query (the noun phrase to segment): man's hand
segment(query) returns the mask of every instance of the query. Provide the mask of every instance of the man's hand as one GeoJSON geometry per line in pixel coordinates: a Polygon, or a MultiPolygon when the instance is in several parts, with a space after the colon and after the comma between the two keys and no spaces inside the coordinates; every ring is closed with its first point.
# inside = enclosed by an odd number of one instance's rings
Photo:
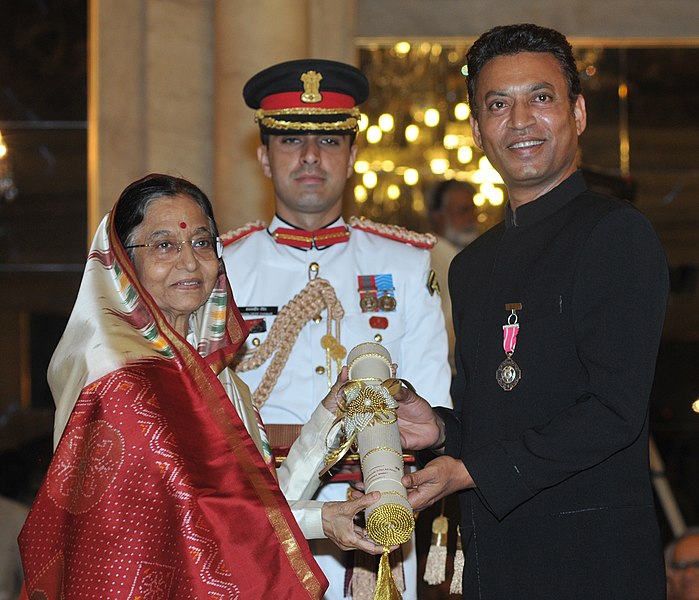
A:
{"type": "Polygon", "coordinates": [[[402,482],[408,492],[408,499],[413,508],[417,511],[425,509],[444,497],[462,489],[473,488],[475,484],[464,464],[460,460],[445,456],[440,456],[427,464],[423,469],[407,474],[402,478],[402,482]]]}
{"type": "Polygon", "coordinates": [[[324,502],[322,509],[322,524],[325,535],[331,540],[342,550],[358,549],[370,554],[383,554],[383,546],[377,544],[369,537],[365,530],[354,522],[355,516],[362,511],[379,500],[381,496],[380,492],[372,492],[357,499],[340,502],[324,502]]]}
{"type": "Polygon", "coordinates": [[[401,444],[404,449],[419,450],[443,446],[445,437],[444,430],[444,424],[426,400],[413,391],[405,387],[401,386],[394,396],[398,403],[397,412],[401,444]]]}
{"type": "Polygon", "coordinates": [[[338,403],[342,396],[341,388],[349,379],[347,366],[343,366],[339,373],[336,381],[326,396],[322,401],[322,403],[329,412],[336,414],[338,403]]]}

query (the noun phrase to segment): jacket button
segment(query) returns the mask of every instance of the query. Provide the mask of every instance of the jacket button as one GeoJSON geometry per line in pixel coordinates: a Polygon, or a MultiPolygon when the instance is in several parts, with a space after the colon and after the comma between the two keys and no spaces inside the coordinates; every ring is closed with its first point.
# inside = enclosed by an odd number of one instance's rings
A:
{"type": "Polygon", "coordinates": [[[383,340],[382,335],[377,333],[377,334],[374,335],[374,341],[378,343],[379,343],[383,340]]]}
{"type": "Polygon", "coordinates": [[[320,375],[324,374],[325,372],[325,368],[322,366],[318,366],[315,368],[315,372],[320,375]]]}

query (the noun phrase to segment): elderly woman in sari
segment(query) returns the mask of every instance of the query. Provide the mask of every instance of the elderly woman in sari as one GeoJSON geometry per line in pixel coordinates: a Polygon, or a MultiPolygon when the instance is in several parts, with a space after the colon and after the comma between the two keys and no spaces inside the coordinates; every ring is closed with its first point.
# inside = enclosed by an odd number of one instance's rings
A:
{"type": "Polygon", "coordinates": [[[203,192],[186,180],[164,175],[150,175],[128,186],[96,232],[74,310],[50,364],[49,380],[57,407],[55,425],[56,452],[20,538],[27,596],[47,598],[321,598],[328,584],[313,559],[304,537],[331,537],[342,549],[357,548],[376,555],[382,552],[353,521],[354,515],[376,501],[378,494],[352,501],[322,504],[309,499],[315,490],[339,388],[339,382],[317,408],[277,475],[263,428],[246,387],[228,367],[247,333],[225,277],[220,244],[210,204],[203,192]]]}

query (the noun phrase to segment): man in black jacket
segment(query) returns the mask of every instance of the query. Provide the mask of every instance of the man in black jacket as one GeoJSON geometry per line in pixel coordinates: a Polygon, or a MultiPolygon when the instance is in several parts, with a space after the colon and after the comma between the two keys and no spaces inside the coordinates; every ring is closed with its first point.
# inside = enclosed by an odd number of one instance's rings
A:
{"type": "Polygon", "coordinates": [[[505,219],[466,248],[453,261],[449,276],[456,336],[455,411],[430,408],[422,398],[405,389],[399,393],[401,434],[405,447],[437,454],[424,468],[403,478],[412,504],[418,510],[453,492],[460,492],[462,540],[465,554],[464,597],[486,600],[652,600],[665,598],[664,568],[648,465],[648,403],[668,293],[668,270],[661,246],[648,220],[630,204],[589,191],[576,163],[578,137],[586,127],[586,109],[571,48],[562,33],[527,24],[497,27],[481,36],[468,52],[468,87],[474,140],[501,175],[510,193],[505,219]]]}

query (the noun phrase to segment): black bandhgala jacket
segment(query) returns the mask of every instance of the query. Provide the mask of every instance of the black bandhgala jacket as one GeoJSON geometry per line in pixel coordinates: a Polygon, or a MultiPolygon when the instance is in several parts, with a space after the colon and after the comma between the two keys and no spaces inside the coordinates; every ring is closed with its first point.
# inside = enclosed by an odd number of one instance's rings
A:
{"type": "Polygon", "coordinates": [[[457,376],[454,387],[455,410],[439,409],[447,424],[447,454],[462,459],[478,487],[461,493],[461,524],[465,558],[464,597],[485,600],[654,600],[664,598],[665,584],[662,551],[649,472],[648,403],[669,288],[667,264],[659,242],[648,220],[632,205],[589,191],[581,173],[576,172],[552,191],[512,212],[508,207],[505,221],[489,230],[454,259],[448,276],[456,334],[457,376]],[[517,312],[520,328],[513,358],[521,368],[521,381],[510,391],[504,391],[496,381],[496,370],[505,357],[502,326],[507,322],[509,303],[522,303],[517,312]]]}

